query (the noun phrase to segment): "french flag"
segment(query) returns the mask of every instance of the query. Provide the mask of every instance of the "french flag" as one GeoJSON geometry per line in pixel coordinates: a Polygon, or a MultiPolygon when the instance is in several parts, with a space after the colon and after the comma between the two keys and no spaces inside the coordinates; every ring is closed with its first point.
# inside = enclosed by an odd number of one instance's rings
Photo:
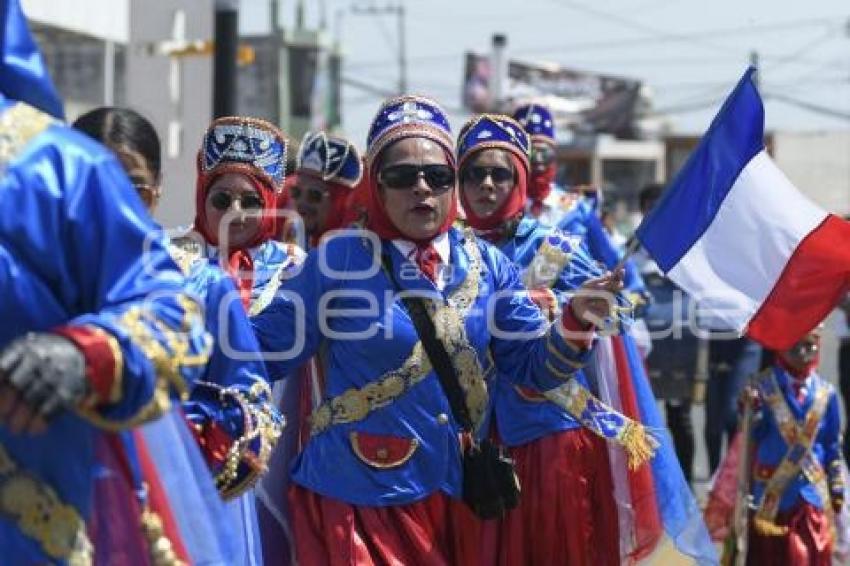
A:
{"type": "Polygon", "coordinates": [[[764,107],[751,75],[756,71],[751,66],[740,80],[695,150],[652,211],[637,229],[637,237],[662,270],[699,303],[699,309],[775,351],[787,349],[825,318],[850,287],[850,224],[818,207],[799,192],[768,157],[764,144],[764,107]]]}

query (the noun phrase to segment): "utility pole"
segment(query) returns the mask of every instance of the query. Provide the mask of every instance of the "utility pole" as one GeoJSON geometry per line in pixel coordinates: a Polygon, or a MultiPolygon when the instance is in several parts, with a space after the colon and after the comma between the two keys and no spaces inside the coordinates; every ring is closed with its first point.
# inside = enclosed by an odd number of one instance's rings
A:
{"type": "Polygon", "coordinates": [[[405,24],[406,16],[406,12],[405,7],[401,1],[397,4],[388,4],[382,8],[375,5],[365,6],[352,6],[350,11],[354,14],[378,16],[384,14],[394,14],[397,18],[397,44],[399,73],[398,86],[398,94],[406,94],[408,82],[407,77],[406,38],[406,28],[405,24]]]}
{"type": "Polygon", "coordinates": [[[405,7],[401,2],[397,6],[398,30],[399,69],[399,95],[407,93],[407,71],[406,48],[406,42],[405,7]]]}
{"type": "Polygon", "coordinates": [[[752,50],[750,54],[750,65],[756,69],[756,71],[753,76],[753,80],[757,90],[760,90],[760,86],[761,82],[760,73],[759,54],[756,50],[752,50]]]}
{"type": "Polygon", "coordinates": [[[492,53],[491,57],[492,73],[492,91],[493,105],[497,112],[503,112],[505,104],[507,79],[507,63],[505,55],[507,46],[507,35],[500,33],[492,35],[492,53]]]}
{"type": "Polygon", "coordinates": [[[237,70],[238,32],[238,16],[239,0],[215,0],[214,49],[213,89],[213,108],[214,118],[236,114],[237,70]]]}

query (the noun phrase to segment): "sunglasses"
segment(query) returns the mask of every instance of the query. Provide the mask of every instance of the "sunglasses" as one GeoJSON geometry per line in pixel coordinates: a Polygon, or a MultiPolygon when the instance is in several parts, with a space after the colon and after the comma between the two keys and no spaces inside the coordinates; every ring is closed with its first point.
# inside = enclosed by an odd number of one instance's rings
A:
{"type": "Polygon", "coordinates": [[[431,189],[435,191],[442,191],[450,189],[455,184],[455,170],[448,165],[442,164],[415,165],[409,164],[401,164],[386,167],[379,172],[380,183],[390,189],[406,189],[415,186],[421,174],[431,189]]]}
{"type": "Polygon", "coordinates": [[[499,184],[503,184],[514,180],[514,173],[512,169],[500,166],[489,167],[481,166],[473,166],[466,169],[464,173],[466,179],[477,184],[481,184],[489,177],[493,183],[499,184]]]}
{"type": "Polygon", "coordinates": [[[210,204],[216,209],[220,211],[226,211],[231,207],[234,200],[239,200],[242,210],[255,210],[263,208],[263,201],[259,196],[252,194],[247,194],[236,197],[226,192],[218,192],[210,197],[210,204]]]}
{"type": "Polygon", "coordinates": [[[301,200],[303,196],[306,200],[306,201],[312,204],[319,204],[325,199],[326,192],[322,190],[313,188],[307,189],[303,189],[298,186],[292,186],[290,193],[294,200],[301,200]]]}
{"type": "Polygon", "coordinates": [[[555,152],[553,148],[546,146],[540,146],[536,147],[532,147],[531,155],[530,158],[533,163],[543,163],[547,164],[552,162],[555,157],[555,152]]]}

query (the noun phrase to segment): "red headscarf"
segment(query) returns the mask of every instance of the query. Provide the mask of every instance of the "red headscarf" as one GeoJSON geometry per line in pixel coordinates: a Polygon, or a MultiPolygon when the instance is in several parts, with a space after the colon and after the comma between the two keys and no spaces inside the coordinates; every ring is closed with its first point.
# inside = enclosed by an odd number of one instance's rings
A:
{"type": "MultiPolygon", "coordinates": [[[[457,209],[456,186],[452,188],[451,207],[444,221],[438,230],[427,240],[422,241],[412,240],[401,232],[392,222],[388,215],[380,194],[377,179],[381,164],[381,157],[390,145],[388,145],[376,157],[364,178],[366,179],[368,193],[367,212],[367,222],[366,227],[377,234],[380,238],[389,240],[396,239],[403,239],[412,241],[418,246],[427,245],[435,237],[449,230],[457,218],[457,209]]],[[[441,144],[449,165],[455,168],[455,161],[453,153],[441,144]]]]}
{"type": "Polygon", "coordinates": [[[343,226],[349,226],[356,223],[362,225],[367,216],[370,199],[370,195],[369,180],[370,176],[364,163],[364,171],[360,181],[352,190],[347,205],[346,212],[343,222],[343,226]]]}
{"type": "Polygon", "coordinates": [[[531,203],[532,212],[537,216],[542,210],[542,206],[543,202],[549,195],[557,173],[557,165],[552,162],[543,172],[539,173],[532,172],[530,176],[530,181],[528,187],[528,198],[531,203]]]}
{"type": "MultiPolygon", "coordinates": [[[[502,204],[492,215],[485,217],[480,217],[476,215],[472,207],[467,201],[465,192],[461,191],[461,199],[468,224],[477,230],[488,231],[500,228],[507,222],[516,218],[523,212],[526,200],[528,177],[527,165],[512,152],[508,152],[516,175],[516,183],[506,199],[502,204]]],[[[464,159],[464,163],[468,161],[468,157],[464,159]]],[[[470,156],[475,154],[471,152],[470,156]]]]}
{"type": "Polygon", "coordinates": [[[340,183],[324,180],[321,175],[310,170],[299,170],[296,176],[307,175],[321,180],[328,191],[329,199],[329,207],[322,232],[314,236],[311,244],[315,246],[324,233],[341,228],[348,225],[349,209],[352,198],[353,188],[340,183]]]}
{"type": "Polygon", "coordinates": [[[206,200],[210,187],[216,179],[227,173],[236,173],[244,176],[250,181],[262,199],[263,207],[258,230],[250,240],[236,248],[220,249],[220,255],[227,258],[226,267],[228,272],[237,282],[243,303],[247,307],[250,303],[251,292],[253,285],[253,259],[248,250],[276,236],[278,224],[277,203],[278,195],[268,183],[252,172],[252,168],[244,164],[236,163],[224,163],[216,168],[210,175],[204,175],[199,163],[195,197],[196,214],[193,227],[210,245],[219,246],[218,234],[209,229],[206,213],[206,200]]]}

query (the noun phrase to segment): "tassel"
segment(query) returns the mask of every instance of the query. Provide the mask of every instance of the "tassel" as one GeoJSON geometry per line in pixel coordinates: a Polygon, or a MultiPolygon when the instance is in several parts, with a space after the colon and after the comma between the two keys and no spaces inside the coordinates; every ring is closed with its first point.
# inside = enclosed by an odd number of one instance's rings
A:
{"type": "Polygon", "coordinates": [[[142,513],[141,521],[144,534],[149,546],[151,562],[156,566],[186,566],[184,562],[180,560],[175,553],[171,542],[167,537],[165,533],[162,521],[158,514],[149,509],[145,509],[142,513]]]}
{"type": "Polygon", "coordinates": [[[628,460],[628,466],[630,470],[634,471],[653,458],[659,445],[658,440],[652,436],[642,424],[634,421],[631,421],[625,425],[619,438],[619,443],[623,448],[626,453],[628,460]]]}
{"type": "Polygon", "coordinates": [[[753,523],[756,531],[765,536],[785,536],[788,532],[788,527],[779,525],[767,519],[756,515],[753,519],[753,523]]]}

